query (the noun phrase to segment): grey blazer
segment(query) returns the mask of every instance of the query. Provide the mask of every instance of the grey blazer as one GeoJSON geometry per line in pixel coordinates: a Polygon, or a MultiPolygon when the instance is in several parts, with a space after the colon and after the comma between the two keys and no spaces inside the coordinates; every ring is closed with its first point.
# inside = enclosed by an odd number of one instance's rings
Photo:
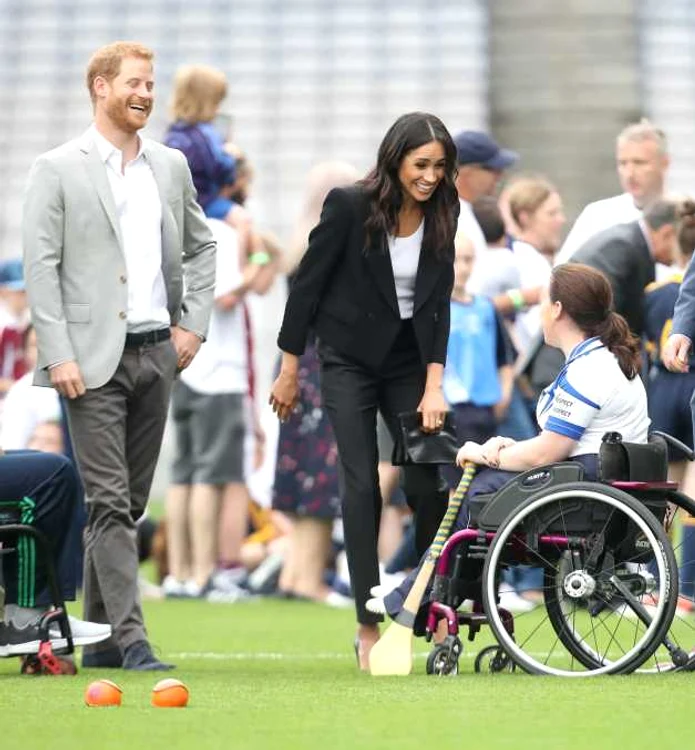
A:
{"type": "MultiPolygon", "coordinates": [[[[48,366],[73,359],[79,364],[86,388],[98,388],[112,378],[122,355],[126,335],[127,285],[126,264],[115,205],[105,168],[90,132],[37,158],[30,172],[24,205],[23,222],[23,251],[27,291],[38,342],[38,361],[35,384],[49,386],[48,366]]],[[[215,243],[197,201],[188,165],[183,153],[145,138],[144,151],[158,187],[162,205],[162,268],[172,323],[205,336],[212,308],[215,276],[215,243]]]]}

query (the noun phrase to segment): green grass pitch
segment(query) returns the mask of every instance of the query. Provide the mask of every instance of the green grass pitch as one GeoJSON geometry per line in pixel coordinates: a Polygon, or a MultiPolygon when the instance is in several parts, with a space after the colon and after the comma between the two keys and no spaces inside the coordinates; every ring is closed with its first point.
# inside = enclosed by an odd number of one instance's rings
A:
{"type": "Polygon", "coordinates": [[[473,675],[472,658],[482,643],[466,644],[460,676],[439,678],[425,676],[425,656],[429,648],[422,640],[416,643],[415,673],[407,678],[373,678],[357,671],[351,644],[354,631],[352,613],[303,603],[266,600],[232,605],[217,605],[194,601],[146,602],[145,611],[152,640],[162,657],[179,664],[173,675],[187,683],[191,701],[186,709],[163,709],[150,706],[150,690],[162,674],[135,674],[112,670],[80,670],[76,677],[20,677],[17,659],[0,660],[1,748],[9,750],[30,748],[110,750],[243,749],[296,750],[309,748],[421,750],[425,747],[452,748],[542,748],[547,750],[617,748],[621,750],[687,748],[692,744],[695,691],[695,674],[638,675],[577,680],[534,677],[523,674],[473,675]],[[87,683],[101,676],[115,680],[124,689],[121,708],[87,708],[82,701],[87,683]]]}

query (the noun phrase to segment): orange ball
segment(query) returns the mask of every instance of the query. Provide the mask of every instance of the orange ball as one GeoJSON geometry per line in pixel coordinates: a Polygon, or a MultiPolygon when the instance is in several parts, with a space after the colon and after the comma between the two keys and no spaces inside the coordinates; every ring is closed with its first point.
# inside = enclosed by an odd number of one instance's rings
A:
{"type": "Polygon", "coordinates": [[[189,697],[189,691],[186,685],[182,682],[176,679],[168,678],[160,681],[153,687],[151,701],[153,706],[158,707],[183,707],[187,706],[189,697]]]}
{"type": "Polygon", "coordinates": [[[117,684],[107,679],[102,679],[93,682],[88,685],[85,694],[85,705],[92,707],[115,706],[120,706],[122,702],[122,690],[117,684]]]}

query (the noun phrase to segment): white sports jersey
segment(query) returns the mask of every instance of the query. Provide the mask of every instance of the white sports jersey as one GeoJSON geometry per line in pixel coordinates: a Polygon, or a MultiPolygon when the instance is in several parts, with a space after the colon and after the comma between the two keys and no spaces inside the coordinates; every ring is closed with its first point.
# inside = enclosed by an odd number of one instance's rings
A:
{"type": "Polygon", "coordinates": [[[572,438],[577,441],[570,455],[598,454],[603,437],[606,432],[619,432],[625,442],[646,443],[650,421],[648,417],[646,392],[639,376],[629,381],[620,368],[617,358],[595,337],[580,343],[571,353],[558,377],[541,395],[537,409],[537,420],[542,429],[572,438]]]}

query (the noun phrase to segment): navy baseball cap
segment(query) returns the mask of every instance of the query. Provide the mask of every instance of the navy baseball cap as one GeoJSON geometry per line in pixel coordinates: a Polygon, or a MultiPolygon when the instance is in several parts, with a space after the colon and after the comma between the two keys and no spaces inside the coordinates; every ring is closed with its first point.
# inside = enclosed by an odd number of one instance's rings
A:
{"type": "Polygon", "coordinates": [[[457,160],[460,165],[473,164],[479,164],[490,169],[502,171],[512,166],[519,160],[519,156],[516,152],[501,148],[488,134],[478,131],[462,131],[453,138],[457,151],[457,160]]]}
{"type": "Polygon", "coordinates": [[[24,290],[25,286],[22,261],[17,259],[0,261],[0,288],[18,291],[24,290]]]}

